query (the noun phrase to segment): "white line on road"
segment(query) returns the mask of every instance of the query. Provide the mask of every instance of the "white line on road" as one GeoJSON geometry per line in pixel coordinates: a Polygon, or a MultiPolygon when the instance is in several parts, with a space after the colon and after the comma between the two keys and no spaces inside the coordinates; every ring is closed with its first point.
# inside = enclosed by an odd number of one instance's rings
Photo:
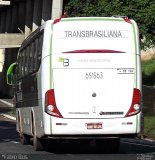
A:
{"type": "Polygon", "coordinates": [[[13,141],[9,141],[16,144],[21,143],[19,142],[13,141]]]}
{"type": "Polygon", "coordinates": [[[122,143],[131,144],[138,145],[138,146],[151,147],[155,148],[155,145],[150,145],[152,144],[148,145],[150,144],[144,144],[140,143],[142,144],[135,142],[129,142],[121,140],[122,143]]]}
{"type": "Polygon", "coordinates": [[[1,141],[14,143],[16,144],[21,142],[19,142],[10,140],[11,139],[0,139],[1,141]]]}

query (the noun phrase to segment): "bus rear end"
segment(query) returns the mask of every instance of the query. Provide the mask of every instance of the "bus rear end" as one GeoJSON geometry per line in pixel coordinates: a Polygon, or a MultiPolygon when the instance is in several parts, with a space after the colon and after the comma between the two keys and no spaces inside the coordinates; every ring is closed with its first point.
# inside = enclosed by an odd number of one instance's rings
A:
{"type": "Polygon", "coordinates": [[[50,134],[54,136],[58,135],[65,136],[123,136],[136,135],[140,133],[141,123],[141,80],[140,57],[139,53],[138,30],[135,22],[132,20],[120,18],[93,18],[73,18],[63,19],[52,24],[51,52],[50,59],[50,87],[45,96],[45,107],[46,113],[50,118],[50,134]]]}

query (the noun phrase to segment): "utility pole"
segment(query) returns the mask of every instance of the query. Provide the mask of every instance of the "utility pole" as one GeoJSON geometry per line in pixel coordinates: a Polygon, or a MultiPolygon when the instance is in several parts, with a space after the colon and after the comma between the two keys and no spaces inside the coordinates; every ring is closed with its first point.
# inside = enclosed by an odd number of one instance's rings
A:
{"type": "Polygon", "coordinates": [[[62,14],[63,6],[63,0],[53,0],[52,10],[52,14],[51,19],[54,19],[61,18],[62,14]]]}

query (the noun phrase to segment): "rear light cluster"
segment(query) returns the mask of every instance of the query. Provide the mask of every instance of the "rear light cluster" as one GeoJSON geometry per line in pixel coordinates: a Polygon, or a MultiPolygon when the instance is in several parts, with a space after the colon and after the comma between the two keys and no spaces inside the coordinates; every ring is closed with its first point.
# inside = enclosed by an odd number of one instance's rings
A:
{"type": "Polygon", "coordinates": [[[45,112],[52,116],[60,118],[63,118],[56,105],[55,97],[54,90],[55,89],[50,89],[52,90],[48,90],[45,95],[45,112]]]}
{"type": "Polygon", "coordinates": [[[141,110],[141,105],[140,107],[141,101],[140,103],[141,99],[141,94],[139,89],[134,88],[132,102],[131,106],[128,112],[127,111],[126,117],[132,116],[138,114],[141,110]]]}

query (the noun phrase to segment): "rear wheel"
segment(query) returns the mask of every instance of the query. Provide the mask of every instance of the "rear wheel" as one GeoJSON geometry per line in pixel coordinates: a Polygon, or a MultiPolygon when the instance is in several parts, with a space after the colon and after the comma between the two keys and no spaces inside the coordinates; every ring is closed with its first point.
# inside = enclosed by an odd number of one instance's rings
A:
{"type": "Polygon", "coordinates": [[[35,151],[39,151],[44,150],[43,141],[43,140],[37,137],[36,134],[36,128],[34,123],[34,119],[32,123],[33,125],[32,131],[33,133],[33,144],[35,151]]]}
{"type": "Polygon", "coordinates": [[[96,141],[97,149],[99,150],[108,153],[106,152],[115,153],[119,152],[120,140],[120,138],[113,138],[111,139],[104,139],[98,140],[96,141]]]}
{"type": "Polygon", "coordinates": [[[117,139],[112,139],[111,144],[112,148],[111,151],[115,153],[119,152],[120,142],[120,138],[115,138],[117,139]]]}
{"type": "Polygon", "coordinates": [[[30,136],[27,135],[23,133],[21,127],[21,123],[20,118],[18,113],[18,118],[19,132],[20,141],[23,145],[27,145],[30,144],[30,136]]]}
{"type": "Polygon", "coordinates": [[[35,136],[37,135],[34,135],[33,138],[33,144],[35,151],[39,151],[44,150],[44,148],[42,140],[39,138],[35,136]]]}
{"type": "Polygon", "coordinates": [[[22,133],[23,132],[18,133],[20,134],[20,142],[25,145],[29,145],[30,143],[30,136],[27,135],[22,133]]]}

